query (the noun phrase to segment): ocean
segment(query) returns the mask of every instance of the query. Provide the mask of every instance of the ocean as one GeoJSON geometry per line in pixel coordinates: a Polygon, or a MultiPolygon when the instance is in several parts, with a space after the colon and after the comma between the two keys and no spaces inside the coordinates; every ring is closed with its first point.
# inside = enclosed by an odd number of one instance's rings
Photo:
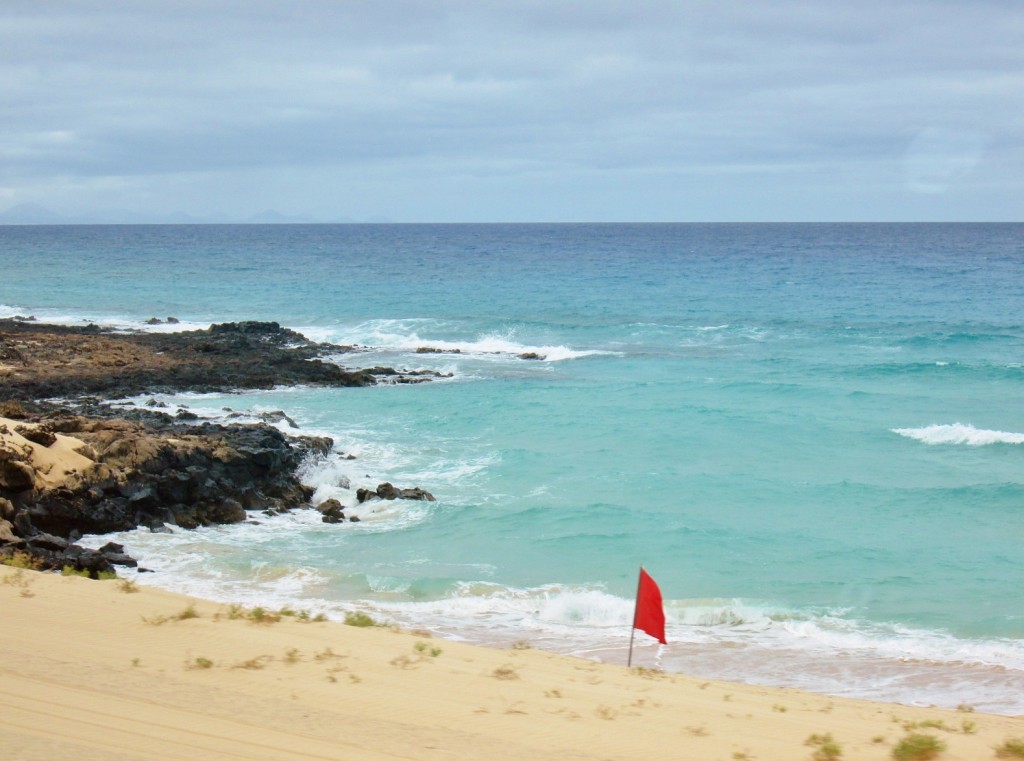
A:
{"type": "Polygon", "coordinates": [[[428,383],[355,389],[287,388],[234,394],[157,396],[209,419],[283,409],[305,433],[331,435],[337,452],[303,468],[317,495],[353,505],[355,490],[385,482],[432,491],[437,502],[394,501],[362,512],[362,522],[327,525],[314,510],[191,531],[86,537],[93,547],[114,538],[151,570],[137,581],[226,602],[303,609],[342,619],[346,610],[480,644],[525,646],[625,664],[639,565],[657,579],[666,602],[668,646],[638,633],[634,664],[712,678],[797,687],[828,694],[1024,714],[1024,225],[1020,224],[569,224],[545,225],[0,226],[0,317],[32,314],[40,321],[175,331],[242,319],[273,320],[317,340],[360,347],[331,359],[346,367],[384,365],[452,374],[428,383]],[[172,315],[180,324],[144,324],[172,315]]]}

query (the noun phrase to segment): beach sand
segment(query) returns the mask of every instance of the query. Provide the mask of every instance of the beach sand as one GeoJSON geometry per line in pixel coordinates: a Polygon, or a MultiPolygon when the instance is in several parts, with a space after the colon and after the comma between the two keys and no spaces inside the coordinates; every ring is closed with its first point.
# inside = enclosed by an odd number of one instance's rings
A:
{"type": "Polygon", "coordinates": [[[50,488],[61,485],[76,477],[87,473],[95,466],[95,462],[79,452],[85,445],[81,440],[60,434],[55,434],[55,441],[48,447],[28,440],[17,432],[16,428],[38,429],[38,424],[4,417],[0,417],[0,448],[10,450],[25,458],[35,471],[37,489],[50,488]]]}
{"type": "Polygon", "coordinates": [[[994,748],[1010,738],[1024,737],[1024,718],[855,701],[799,692],[701,680],[522,649],[501,650],[465,645],[383,627],[359,628],[335,622],[304,622],[290,615],[272,623],[257,623],[238,609],[117,580],[93,581],[0,566],[0,761],[216,759],[280,760],[293,759],[663,759],[813,759],[809,736],[831,734],[844,759],[889,759],[895,744],[912,731],[936,736],[949,746],[940,759],[995,759],[994,748]]]}

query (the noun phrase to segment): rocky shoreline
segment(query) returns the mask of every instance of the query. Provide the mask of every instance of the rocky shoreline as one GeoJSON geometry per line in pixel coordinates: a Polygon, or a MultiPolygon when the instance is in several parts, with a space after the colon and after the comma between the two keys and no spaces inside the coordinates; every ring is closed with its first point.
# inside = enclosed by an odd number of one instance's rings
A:
{"type": "MultiPolygon", "coordinates": [[[[330,438],[286,435],[268,423],[226,424],[203,422],[183,409],[173,416],[156,409],[116,409],[103,401],[145,393],[208,392],[302,384],[347,387],[369,386],[381,382],[423,382],[438,374],[378,367],[349,370],[320,357],[356,353],[356,348],[311,342],[298,333],[267,322],[224,323],[205,330],[164,334],[111,332],[93,325],[78,327],[40,325],[22,320],[0,320],[0,560],[13,558],[42,569],[69,569],[95,576],[137,563],[113,542],[96,551],[74,544],[83,534],[122,531],[142,527],[161,532],[168,524],[184,528],[249,520],[253,511],[271,514],[310,507],[314,489],[299,482],[295,472],[308,457],[328,457],[334,444],[330,438]]],[[[370,499],[434,499],[422,489],[399,489],[383,483],[374,491],[359,489],[358,504],[370,499]]],[[[317,506],[325,523],[359,519],[334,499],[317,506]]]]}

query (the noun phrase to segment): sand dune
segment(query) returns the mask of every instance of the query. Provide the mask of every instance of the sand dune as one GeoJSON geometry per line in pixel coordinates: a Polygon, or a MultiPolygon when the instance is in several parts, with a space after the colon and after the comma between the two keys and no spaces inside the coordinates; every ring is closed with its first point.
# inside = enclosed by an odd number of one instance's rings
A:
{"type": "Polygon", "coordinates": [[[288,615],[273,623],[256,623],[238,610],[145,587],[129,593],[122,581],[93,581],[0,567],[0,760],[230,759],[530,759],[811,759],[816,746],[805,744],[811,734],[831,734],[846,759],[889,759],[895,743],[912,731],[935,735],[949,746],[941,759],[995,759],[994,747],[1013,737],[1024,737],[1024,719],[863,702],[634,670],[530,650],[485,649],[383,628],[359,628],[331,622],[305,622],[288,615]]]}

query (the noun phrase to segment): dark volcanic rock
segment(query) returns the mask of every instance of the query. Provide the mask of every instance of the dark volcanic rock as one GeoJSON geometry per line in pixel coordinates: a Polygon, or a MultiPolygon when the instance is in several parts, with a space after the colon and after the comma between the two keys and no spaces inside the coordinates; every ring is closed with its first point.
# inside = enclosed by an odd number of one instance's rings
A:
{"type": "Polygon", "coordinates": [[[273,508],[283,510],[308,505],[310,490],[299,482],[294,472],[307,456],[329,451],[334,442],[322,436],[293,440],[267,424],[222,426],[210,424],[172,427],[169,431],[154,431],[143,425],[122,420],[88,421],[81,418],[65,418],[65,427],[81,428],[74,434],[87,442],[98,463],[95,472],[81,481],[35,493],[25,487],[34,477],[34,470],[25,462],[5,461],[13,476],[0,485],[0,497],[14,511],[14,532],[24,538],[40,532],[66,538],[73,533],[104,533],[172,523],[184,527],[245,521],[246,509],[273,508]]]}
{"type": "Polygon", "coordinates": [[[377,382],[373,373],[347,370],[317,358],[324,353],[340,354],[349,347],[318,344],[274,322],[247,322],[216,324],[205,330],[176,333],[107,334],[95,326],[80,327],[30,324],[0,319],[0,353],[17,353],[10,373],[5,379],[4,396],[24,401],[56,397],[75,397],[91,394],[122,397],[150,392],[219,391],[242,388],[271,388],[276,385],[301,384],[340,386],[366,386],[377,382]]]}
{"type": "Polygon", "coordinates": [[[326,523],[337,523],[345,520],[345,516],[343,512],[344,508],[338,500],[332,498],[318,504],[316,508],[322,515],[322,521],[326,523]]]}
{"type": "Polygon", "coordinates": [[[361,503],[374,498],[389,500],[397,499],[435,501],[434,496],[419,487],[398,489],[387,481],[377,486],[375,492],[365,488],[357,489],[357,501],[361,503]]]}
{"type": "MultiPolygon", "coordinates": [[[[84,534],[106,533],[144,527],[161,532],[168,523],[187,528],[248,520],[247,511],[263,510],[272,515],[309,505],[314,489],[299,482],[295,474],[304,458],[329,456],[334,442],[327,437],[289,437],[270,425],[222,425],[205,422],[186,409],[173,416],[154,408],[164,404],[150,399],[150,408],[114,409],[103,398],[186,391],[220,391],[297,384],[365,387],[379,382],[417,382],[441,375],[431,371],[398,371],[387,366],[351,371],[320,358],[353,350],[349,347],[318,344],[273,322],[226,323],[191,332],[113,334],[93,325],[81,327],[39,325],[0,319],[0,361],[4,366],[0,416],[28,422],[15,430],[38,446],[51,448],[59,435],[71,435],[83,443],[74,450],[85,458],[57,478],[36,449],[20,446],[0,446],[0,557],[25,552],[39,568],[72,568],[96,576],[118,565],[136,565],[120,545],[109,543],[96,552],[73,543],[84,534]],[[57,397],[74,400],[58,404],[39,400],[57,397]]],[[[383,484],[359,498],[434,499],[426,491],[383,484]]],[[[325,522],[346,521],[341,503],[330,500],[318,506],[325,522]]],[[[265,421],[299,426],[282,411],[264,413],[265,421]]]]}

